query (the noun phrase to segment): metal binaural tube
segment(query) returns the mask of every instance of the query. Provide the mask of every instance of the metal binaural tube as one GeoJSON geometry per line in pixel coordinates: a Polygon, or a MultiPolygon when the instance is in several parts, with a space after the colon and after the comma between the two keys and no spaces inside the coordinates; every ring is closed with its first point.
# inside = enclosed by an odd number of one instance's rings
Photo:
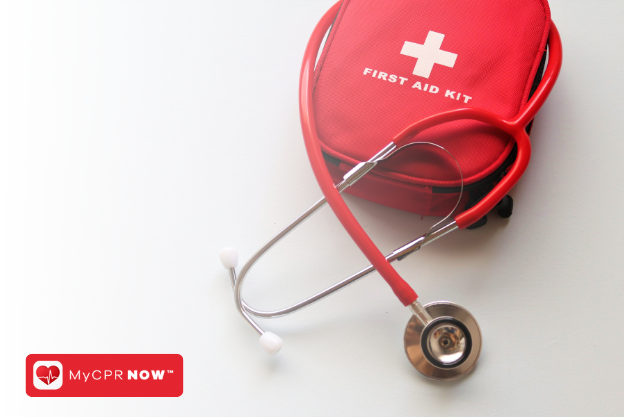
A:
{"type": "MultiPolygon", "coordinates": [[[[255,309],[242,300],[243,308],[245,311],[254,316],[266,318],[274,318],[279,317],[293,313],[310,305],[351,284],[375,271],[374,266],[370,265],[365,268],[320,292],[288,307],[272,311],[263,311],[255,309]]],[[[389,262],[403,259],[408,255],[418,250],[422,247],[447,234],[457,229],[457,226],[453,222],[432,232],[428,235],[424,235],[401,247],[389,254],[386,258],[389,262]]]]}
{"type": "MultiPolygon", "coordinates": [[[[266,318],[271,318],[283,316],[292,313],[308,306],[373,272],[375,268],[371,265],[318,293],[314,295],[288,307],[272,311],[263,311],[252,308],[242,298],[242,288],[245,277],[254,264],[275,244],[287,235],[296,227],[307,219],[327,203],[326,199],[322,198],[293,221],[258,250],[245,264],[237,278],[235,270],[230,269],[229,273],[234,292],[235,303],[238,310],[245,319],[261,336],[265,333],[249,315],[266,318]]],[[[347,188],[355,183],[374,168],[378,162],[386,159],[403,148],[397,149],[395,143],[391,142],[367,161],[357,165],[344,175],[343,180],[335,186],[338,192],[342,192],[347,188]]],[[[457,225],[454,221],[439,228],[430,231],[416,239],[400,247],[384,258],[389,262],[402,259],[429,243],[457,229],[457,225]]],[[[425,141],[419,144],[430,144],[425,141]]],[[[438,223],[431,228],[437,227],[438,223]]]]}

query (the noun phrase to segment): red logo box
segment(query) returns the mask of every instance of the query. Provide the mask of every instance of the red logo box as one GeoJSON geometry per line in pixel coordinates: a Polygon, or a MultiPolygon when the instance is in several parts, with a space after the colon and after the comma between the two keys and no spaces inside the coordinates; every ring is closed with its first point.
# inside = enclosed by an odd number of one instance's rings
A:
{"type": "Polygon", "coordinates": [[[26,357],[26,394],[32,397],[180,397],[183,392],[183,357],[177,354],[31,354],[26,357]]]}

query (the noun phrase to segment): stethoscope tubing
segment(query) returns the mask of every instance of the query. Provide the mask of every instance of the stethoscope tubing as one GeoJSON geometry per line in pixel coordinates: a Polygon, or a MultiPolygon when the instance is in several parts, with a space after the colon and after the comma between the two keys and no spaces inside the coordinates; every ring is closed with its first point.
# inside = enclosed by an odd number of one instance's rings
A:
{"type": "Polygon", "coordinates": [[[305,145],[310,163],[318,183],[328,203],[341,223],[352,239],[374,267],[390,286],[395,294],[406,307],[417,299],[417,294],[389,263],[355,218],[336,189],[323,158],[314,120],[313,89],[314,68],[318,51],[325,35],[332,23],[339,10],[341,2],[337,2],[323,16],[312,33],[305,51],[300,78],[300,116],[305,145]]]}

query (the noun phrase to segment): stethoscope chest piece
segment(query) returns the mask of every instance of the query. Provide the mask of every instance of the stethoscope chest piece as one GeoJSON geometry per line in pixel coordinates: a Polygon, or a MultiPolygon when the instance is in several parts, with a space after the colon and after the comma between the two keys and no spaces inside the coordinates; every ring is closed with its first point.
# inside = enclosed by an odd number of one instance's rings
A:
{"type": "Polygon", "coordinates": [[[405,352],[412,365],[421,373],[430,378],[440,380],[447,380],[459,378],[473,369],[480,355],[482,340],[481,331],[474,317],[465,308],[450,302],[434,302],[423,306],[432,319],[425,325],[416,316],[412,316],[406,327],[404,338],[405,352]]]}

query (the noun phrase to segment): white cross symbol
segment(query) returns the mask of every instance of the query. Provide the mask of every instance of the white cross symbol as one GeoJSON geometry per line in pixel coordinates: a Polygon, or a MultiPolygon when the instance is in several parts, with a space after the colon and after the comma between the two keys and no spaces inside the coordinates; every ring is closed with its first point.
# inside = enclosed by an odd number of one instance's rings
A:
{"type": "Polygon", "coordinates": [[[440,64],[452,68],[454,65],[458,54],[440,50],[440,48],[445,35],[430,30],[426,39],[424,45],[406,41],[402,47],[401,54],[412,57],[417,58],[417,61],[413,73],[415,75],[429,78],[434,64],[440,64]]]}

